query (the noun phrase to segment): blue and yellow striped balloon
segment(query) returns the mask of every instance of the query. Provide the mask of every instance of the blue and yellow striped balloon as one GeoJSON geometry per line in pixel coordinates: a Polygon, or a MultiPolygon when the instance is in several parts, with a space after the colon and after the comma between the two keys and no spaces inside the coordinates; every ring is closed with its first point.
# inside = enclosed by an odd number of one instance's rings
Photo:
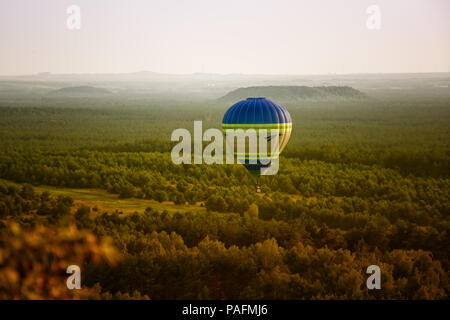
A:
{"type": "Polygon", "coordinates": [[[266,154],[267,157],[264,162],[264,155],[260,153],[259,145],[257,154],[251,153],[247,150],[243,153],[239,153],[234,149],[234,154],[238,161],[244,165],[257,182],[262,171],[271,166],[270,159],[277,158],[288,142],[292,129],[292,120],[290,114],[284,107],[279,104],[274,102],[266,98],[260,97],[258,98],[250,98],[240,101],[229,108],[226,112],[223,118],[222,127],[224,135],[229,128],[235,130],[240,129],[244,130],[253,129],[258,133],[260,129],[267,129],[268,141],[269,144],[271,138],[270,131],[276,128],[279,132],[278,154],[272,154],[269,150],[266,154]],[[255,164],[250,164],[250,159],[257,160],[255,164]]]}

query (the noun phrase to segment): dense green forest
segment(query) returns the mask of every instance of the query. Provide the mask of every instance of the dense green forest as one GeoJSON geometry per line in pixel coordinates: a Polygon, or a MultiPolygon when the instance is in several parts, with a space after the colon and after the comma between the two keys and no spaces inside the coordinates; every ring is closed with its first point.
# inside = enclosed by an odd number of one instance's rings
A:
{"type": "MultiPolygon", "coordinates": [[[[77,263],[82,266],[85,291],[78,296],[83,298],[222,299],[444,299],[449,297],[450,191],[450,101],[446,99],[428,99],[418,100],[368,98],[360,101],[302,102],[285,105],[293,119],[292,137],[280,160],[280,170],[277,175],[262,177],[263,194],[255,194],[253,181],[241,165],[174,165],[170,159],[170,133],[177,128],[193,129],[193,120],[203,120],[203,128],[220,128],[222,117],[228,105],[215,102],[164,103],[157,101],[109,104],[98,100],[72,100],[53,105],[0,106],[0,191],[0,274],[14,274],[14,270],[27,270],[24,264],[38,262],[43,266],[39,272],[44,275],[50,273],[48,257],[54,255],[49,246],[42,245],[29,251],[30,263],[14,255],[14,236],[25,247],[27,237],[39,235],[62,248],[79,246],[79,236],[66,237],[58,231],[74,228],[94,242],[78,250],[77,263]],[[103,189],[122,198],[143,198],[169,204],[201,205],[207,211],[169,212],[150,207],[143,212],[125,214],[82,205],[71,198],[36,192],[33,187],[38,185],[90,189],[103,189]],[[365,269],[372,264],[380,265],[382,276],[382,290],[367,290],[365,269]]],[[[31,297],[21,276],[0,276],[0,296],[31,297]]],[[[61,298],[68,294],[38,287],[35,296],[61,298]]]]}

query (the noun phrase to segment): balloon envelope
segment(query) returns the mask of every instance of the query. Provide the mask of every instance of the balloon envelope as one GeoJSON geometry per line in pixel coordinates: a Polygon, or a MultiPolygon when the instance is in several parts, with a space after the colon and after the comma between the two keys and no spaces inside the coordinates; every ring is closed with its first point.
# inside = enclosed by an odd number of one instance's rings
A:
{"type": "Polygon", "coordinates": [[[292,129],[292,120],[288,111],[281,105],[266,98],[260,97],[258,98],[249,98],[238,102],[229,108],[224,115],[222,123],[222,127],[224,134],[229,129],[236,130],[241,129],[245,131],[249,129],[254,129],[258,134],[262,128],[267,130],[267,152],[261,152],[261,144],[257,148],[257,153],[252,153],[247,148],[244,153],[238,153],[235,149],[234,154],[238,161],[244,165],[249,171],[253,178],[257,181],[262,172],[268,169],[284,148],[289,140],[292,129]],[[270,130],[278,130],[279,135],[278,152],[271,153],[270,146],[271,141],[274,137],[270,130]],[[250,159],[257,160],[256,163],[250,163],[250,159]]]}

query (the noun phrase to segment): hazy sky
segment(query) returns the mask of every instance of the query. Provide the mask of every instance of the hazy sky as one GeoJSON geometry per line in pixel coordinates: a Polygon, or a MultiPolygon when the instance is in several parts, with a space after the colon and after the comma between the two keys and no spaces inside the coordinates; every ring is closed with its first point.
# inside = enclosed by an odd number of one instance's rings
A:
{"type": "Polygon", "coordinates": [[[133,72],[145,70],[168,73],[190,73],[197,72],[220,73],[299,74],[415,72],[450,72],[450,0],[444,0],[307,0],[69,0],[0,0],[0,75],[27,74],[46,71],[57,73],[92,73],[133,72]],[[71,31],[66,27],[67,7],[74,4],[81,8],[81,30],[71,31]],[[366,25],[368,5],[377,4],[381,10],[381,30],[369,30],[366,25]]]}

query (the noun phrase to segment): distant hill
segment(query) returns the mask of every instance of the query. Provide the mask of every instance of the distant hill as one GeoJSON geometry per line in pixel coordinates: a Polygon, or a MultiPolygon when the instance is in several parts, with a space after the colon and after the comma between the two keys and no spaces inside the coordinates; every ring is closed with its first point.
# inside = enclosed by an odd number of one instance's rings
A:
{"type": "Polygon", "coordinates": [[[56,90],[49,92],[49,95],[54,96],[77,97],[90,97],[103,96],[112,94],[112,92],[106,89],[89,86],[75,86],[73,87],[66,87],[56,90]]]}
{"type": "Polygon", "coordinates": [[[249,97],[265,97],[276,101],[293,102],[303,100],[314,100],[359,99],[367,98],[365,94],[351,87],[345,86],[328,86],[318,87],[296,86],[257,86],[253,87],[239,88],[218,99],[219,101],[233,103],[249,97]]]}

